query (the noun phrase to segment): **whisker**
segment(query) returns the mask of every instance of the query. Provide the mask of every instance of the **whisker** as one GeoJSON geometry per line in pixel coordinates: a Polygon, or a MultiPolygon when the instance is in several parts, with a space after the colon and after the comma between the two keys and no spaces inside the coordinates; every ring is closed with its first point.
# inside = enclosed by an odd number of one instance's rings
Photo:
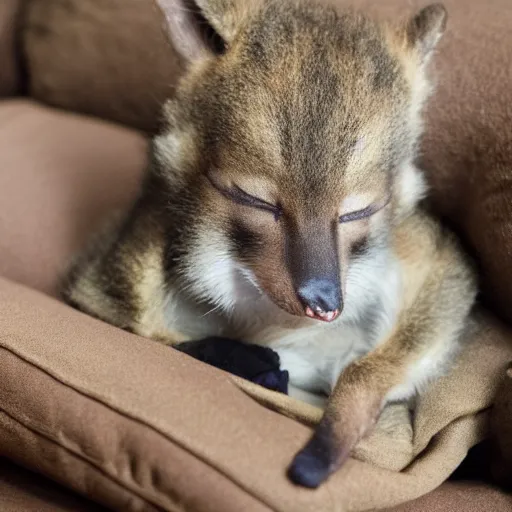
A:
{"type": "Polygon", "coordinates": [[[222,304],[218,304],[210,310],[205,313],[205,314],[200,317],[203,318],[217,311],[222,308],[222,304]]]}

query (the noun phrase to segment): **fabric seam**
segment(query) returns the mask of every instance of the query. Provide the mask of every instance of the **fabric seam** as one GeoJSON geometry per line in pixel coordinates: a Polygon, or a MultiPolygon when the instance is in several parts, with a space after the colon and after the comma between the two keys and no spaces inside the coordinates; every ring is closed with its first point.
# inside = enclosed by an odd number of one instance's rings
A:
{"type": "Polygon", "coordinates": [[[79,460],[98,471],[104,477],[126,490],[147,503],[163,511],[166,510],[166,506],[156,503],[150,499],[141,495],[134,489],[130,488],[130,485],[115,477],[86,457],[75,451],[69,447],[63,445],[54,438],[39,430],[32,425],[27,424],[4,409],[0,407],[0,413],[6,416],[29,431],[37,437],[40,437],[64,450],[73,457],[79,460]]]}
{"type": "MultiPolygon", "coordinates": [[[[5,350],[13,355],[25,363],[30,365],[48,376],[60,384],[89,399],[102,405],[117,414],[127,419],[135,422],[163,437],[166,440],[175,444],[198,460],[222,475],[240,489],[271,510],[274,510],[272,505],[268,504],[261,498],[248,489],[209,461],[199,455],[192,449],[170,435],[163,432],[158,428],[150,424],[145,420],[141,419],[130,413],[121,410],[97,397],[93,396],[58,377],[48,370],[42,367],[38,364],[23,356],[10,347],[5,346],[0,340],[0,348],[5,350]]],[[[57,445],[67,449],[58,442],[54,441],[57,445]]]]}

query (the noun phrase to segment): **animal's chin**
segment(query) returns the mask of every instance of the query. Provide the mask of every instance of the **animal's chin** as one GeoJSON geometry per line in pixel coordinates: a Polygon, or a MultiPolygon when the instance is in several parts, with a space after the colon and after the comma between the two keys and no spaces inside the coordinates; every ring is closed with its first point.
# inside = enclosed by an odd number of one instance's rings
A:
{"type": "Polygon", "coordinates": [[[320,321],[329,323],[337,319],[340,315],[340,311],[336,310],[327,312],[319,311],[313,311],[311,308],[307,307],[305,313],[307,317],[320,321]]]}
{"type": "Polygon", "coordinates": [[[270,296],[269,298],[273,303],[273,304],[278,307],[280,311],[289,315],[296,318],[302,318],[306,320],[311,320],[316,322],[329,323],[333,322],[340,317],[341,311],[337,310],[329,312],[324,312],[319,310],[315,311],[308,307],[304,307],[300,306],[295,308],[291,308],[286,305],[281,305],[278,301],[274,301],[270,296]]]}

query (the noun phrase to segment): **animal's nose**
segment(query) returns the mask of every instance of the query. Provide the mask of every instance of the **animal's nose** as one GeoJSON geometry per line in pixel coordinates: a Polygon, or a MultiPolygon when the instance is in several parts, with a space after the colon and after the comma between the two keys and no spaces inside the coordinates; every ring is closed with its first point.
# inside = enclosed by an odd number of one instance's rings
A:
{"type": "Polygon", "coordinates": [[[340,313],[342,309],[342,296],[339,281],[325,278],[312,278],[303,284],[297,291],[297,295],[304,306],[306,315],[321,320],[329,322],[334,320],[340,313]]]}

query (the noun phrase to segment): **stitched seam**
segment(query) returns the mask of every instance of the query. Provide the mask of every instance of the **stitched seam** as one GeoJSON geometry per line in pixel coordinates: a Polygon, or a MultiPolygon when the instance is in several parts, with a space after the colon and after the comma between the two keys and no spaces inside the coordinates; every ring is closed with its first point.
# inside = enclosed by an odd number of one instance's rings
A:
{"type": "Polygon", "coordinates": [[[226,478],[244,492],[248,494],[257,501],[271,510],[274,510],[273,506],[257,495],[251,490],[247,488],[224,471],[216,466],[182,442],[174,438],[173,436],[161,431],[160,429],[148,423],[147,421],[120,409],[88,393],[65,381],[48,370],[42,367],[25,356],[23,356],[10,347],[5,346],[0,340],[0,348],[5,350],[21,360],[37,369],[62,385],[91,400],[100,404],[119,415],[125,418],[135,422],[151,430],[161,436],[168,441],[172,442],[191,455],[226,478]]]}
{"type": "MultiPolygon", "coordinates": [[[[29,431],[34,435],[40,437],[64,450],[72,456],[95,469],[105,477],[126,490],[132,493],[140,499],[162,510],[166,510],[166,506],[158,503],[147,497],[142,495],[143,494],[135,489],[131,488],[131,485],[114,476],[97,464],[96,464],[91,460],[68,447],[64,446],[55,439],[45,433],[38,430],[33,425],[29,425],[0,407],[0,412],[29,431]]],[[[28,423],[32,423],[30,420],[28,423]]]]}

